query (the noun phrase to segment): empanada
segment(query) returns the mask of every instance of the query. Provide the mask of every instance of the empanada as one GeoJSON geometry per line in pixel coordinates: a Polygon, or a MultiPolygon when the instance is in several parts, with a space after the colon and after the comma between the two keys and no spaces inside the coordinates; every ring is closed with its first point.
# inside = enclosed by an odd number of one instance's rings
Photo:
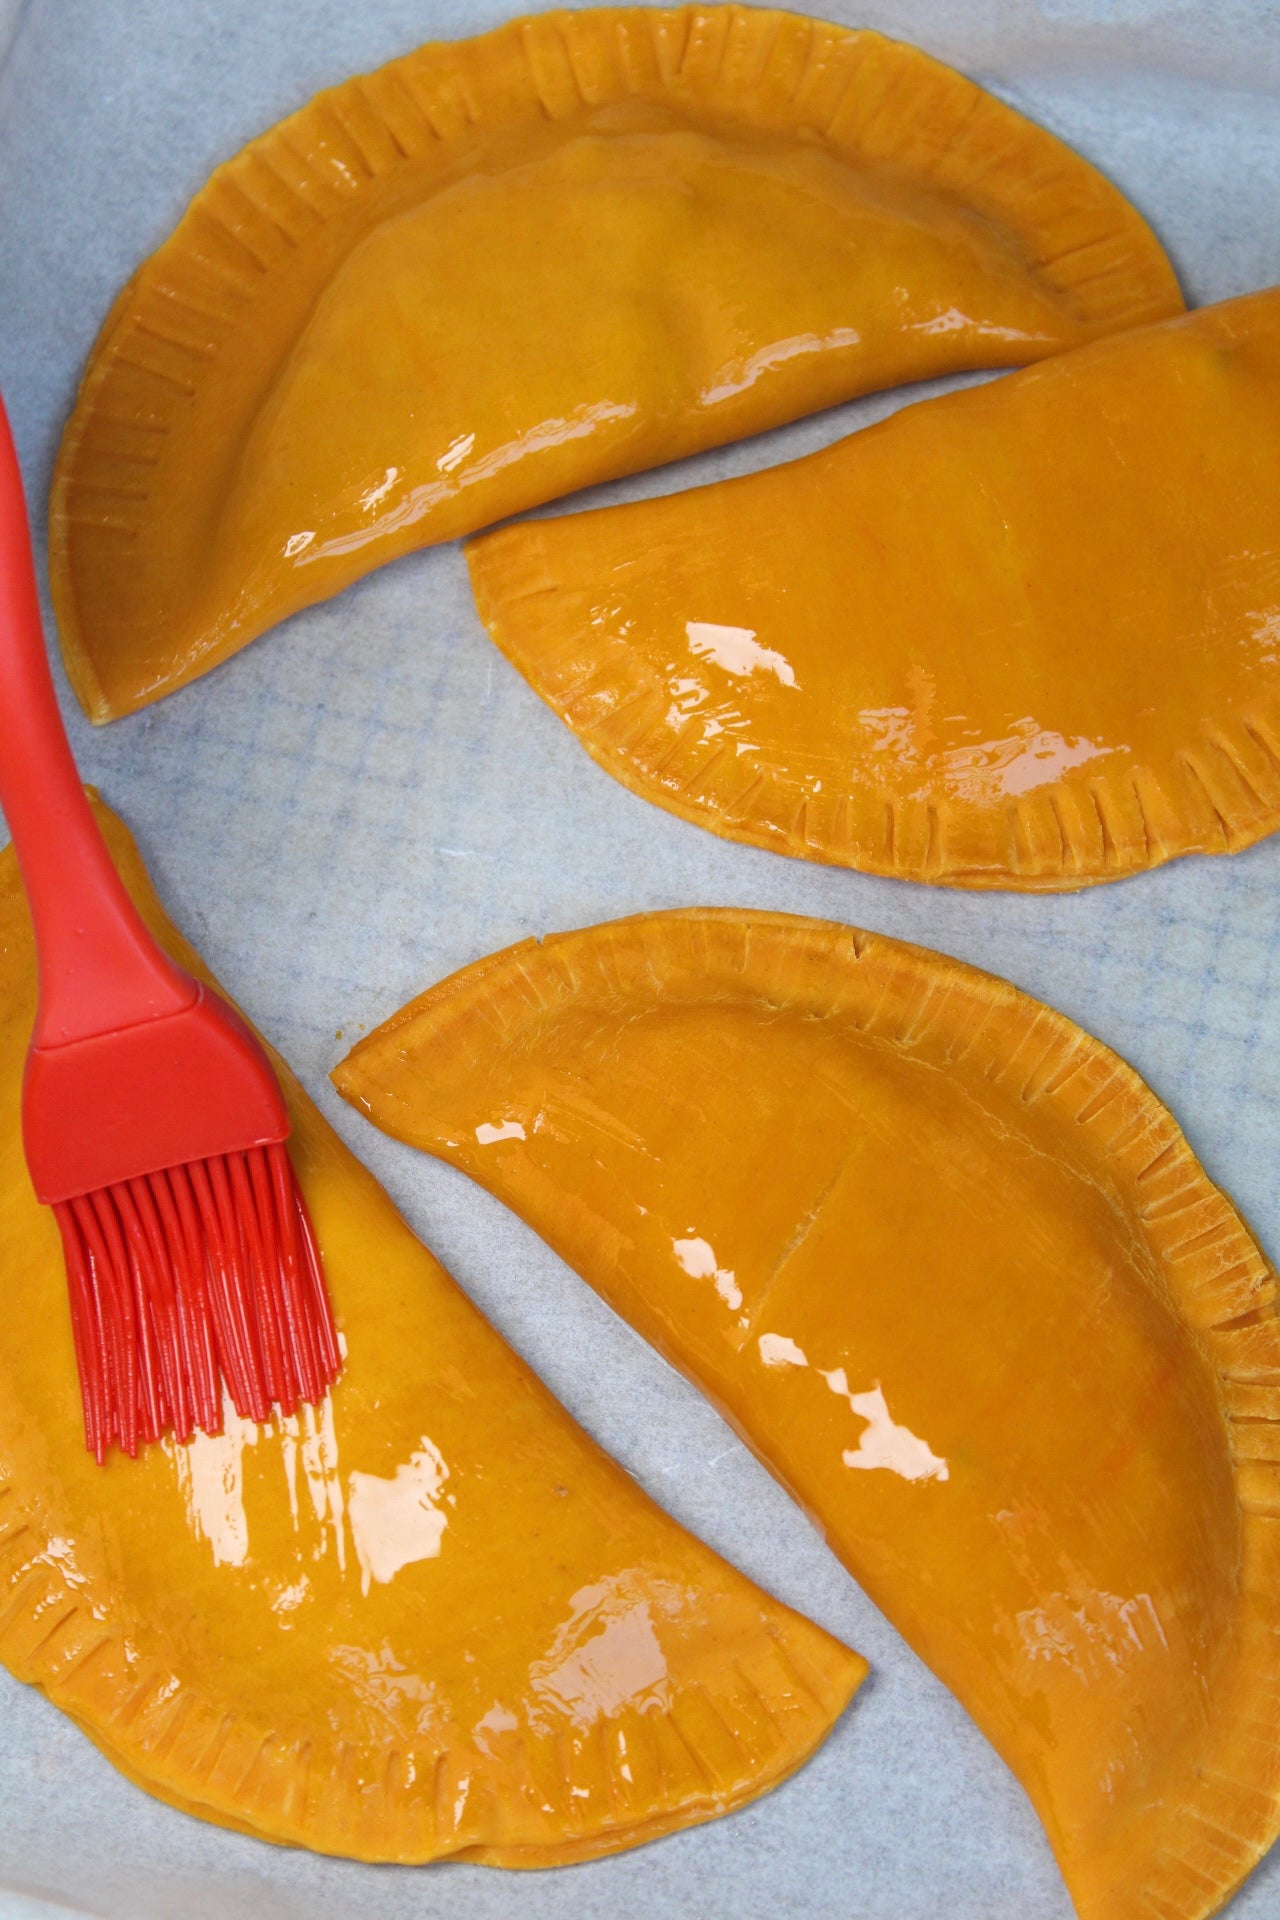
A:
{"type": "Polygon", "coordinates": [[[1061,1016],[970,967],[880,936],[762,911],[664,912],[522,945],[478,963],[422,996],[357,1046],[334,1075],[341,1092],[387,1131],[463,1168],[524,1217],[630,1322],[707,1393],[820,1525],[836,1553],[966,1707],[1023,1783],[1045,1826],[1082,1920],[1203,1920],[1237,1886],[1280,1829],[1280,1338],[1274,1274],[1227,1198],[1209,1182],[1171,1117],[1127,1065],[1061,1016]]]}
{"type": "MultiPolygon", "coordinates": [[[[19,1085],[36,992],[33,958],[16,864],[7,849],[0,864],[0,1251],[8,1281],[0,1330],[0,1659],[74,1718],[120,1769],[158,1796],[207,1819],[278,1841],[368,1860],[416,1862],[452,1855],[507,1866],[547,1866],[614,1851],[728,1810],[786,1776],[822,1739],[866,1672],[860,1658],[750,1584],[672,1522],[577,1427],[457,1289],[277,1060],[295,1123],[291,1147],[310,1204],[348,1354],[342,1379],[322,1409],[260,1428],[228,1411],[225,1435],[96,1464],[84,1447],[58,1229],[30,1191],[19,1132],[19,1085]]],[[[150,923],[187,967],[200,965],[164,919],[127,834],[107,820],[115,859],[150,923]]]]}
{"type": "Polygon", "coordinates": [[[1093,168],[1009,107],[912,47],[767,9],[695,6],[590,10],[519,20],[473,41],[428,47],[322,95],[220,167],[174,231],[119,296],[94,350],[60,453],[51,506],[51,575],[68,672],[93,719],[125,713],[204,672],[272,625],[396,556],[586,485],[736,438],[875,388],[956,369],[1018,364],[1182,307],[1172,269],[1143,219],[1093,168]]]}
{"type": "Polygon", "coordinates": [[[1280,289],[1103,340],[978,388],[917,405],[800,461],[679,495],[499,530],[468,549],[479,608],[494,639],[605,768],[641,795],[728,838],[882,874],[971,888],[1070,889],[1131,874],[1189,852],[1238,851],[1280,824],[1280,289]]]}

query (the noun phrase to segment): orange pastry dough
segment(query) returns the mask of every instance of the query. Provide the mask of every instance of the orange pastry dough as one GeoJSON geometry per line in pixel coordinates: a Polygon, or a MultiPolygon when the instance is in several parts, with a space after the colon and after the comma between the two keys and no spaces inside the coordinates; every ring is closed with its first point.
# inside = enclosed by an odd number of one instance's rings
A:
{"type": "Polygon", "coordinates": [[[391,559],[587,485],[721,443],[872,389],[951,370],[1021,363],[1182,308],[1172,270],[1148,227],[1120,193],[1053,137],[925,54],[874,35],[762,9],[693,6],[550,13],[457,45],[433,45],[321,96],[218,169],[171,236],[120,294],[94,350],[59,458],[51,508],[52,580],[68,670],[87,711],[99,721],[131,710],[204,672],[275,623],[391,559]]]}
{"type": "Polygon", "coordinates": [[[1204,1920],[1245,1876],[1280,1829],[1280,1341],[1275,1276],[1227,1198],[1208,1181],[1173,1120],[1128,1066],[1070,1022],[999,981],[941,956],[847,928],[773,914],[725,910],[660,913],[514,947],[427,992],[358,1046],[334,1075],[341,1092],[389,1132],[461,1167],[515,1209],[624,1317],[702,1388],[816,1520],[850,1570],[970,1712],[1024,1785],[1043,1822],[1082,1920],[1204,1920]]]}
{"type": "Polygon", "coordinates": [[[1188,852],[1238,851],[1280,825],[1280,289],[1103,341],[982,387],[922,404],[795,463],[668,498],[499,530],[469,548],[478,607],[496,641],[602,765],[638,793],[729,838],[883,874],[967,887],[1067,890],[1133,873],[1188,852]]]}
{"type": "MultiPolygon", "coordinates": [[[[19,1087],[36,986],[25,908],[11,851],[0,862],[0,1251],[9,1280],[0,1327],[0,1658],[75,1719],[119,1768],[157,1796],[211,1821],[324,1852],[411,1863],[450,1855],[506,1866],[544,1866],[607,1853],[726,1811],[783,1778],[819,1744],[866,1671],[861,1659],[754,1587],[673,1523],[583,1434],[456,1288],[277,1060],[294,1119],[292,1150],[310,1203],[349,1357],[342,1381],[324,1407],[261,1429],[228,1413],[226,1434],[97,1466],[84,1449],[57,1227],[31,1194],[19,1135],[19,1087]]],[[[200,965],[165,920],[127,835],[109,821],[114,855],[151,925],[185,966],[200,965]]]]}

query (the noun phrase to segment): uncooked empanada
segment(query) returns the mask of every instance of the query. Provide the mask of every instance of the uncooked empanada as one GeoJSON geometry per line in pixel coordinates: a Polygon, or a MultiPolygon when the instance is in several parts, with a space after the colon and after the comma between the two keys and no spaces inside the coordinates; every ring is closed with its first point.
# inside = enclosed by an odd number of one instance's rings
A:
{"type": "MultiPolygon", "coordinates": [[[[96,1464],[84,1447],[60,1243],[52,1216],[34,1201],[23,1158],[18,1097],[35,996],[35,971],[18,871],[10,849],[0,856],[0,1252],[8,1279],[0,1328],[0,1659],[74,1718],[120,1768],[153,1793],[207,1819],[324,1852],[408,1863],[453,1855],[508,1866],[544,1866],[610,1852],[726,1811],[786,1776],[818,1745],[866,1671],[861,1659],[762,1593],[667,1518],[578,1428],[451,1282],[277,1060],[295,1124],[290,1146],[312,1211],[347,1352],[345,1373],[323,1408],[261,1428],[228,1412],[224,1434],[96,1464]]],[[[201,969],[165,920],[126,833],[106,819],[114,856],[150,924],[186,966],[201,969]]]]}
{"type": "Polygon", "coordinates": [[[835,1551],[966,1707],[1024,1784],[1049,1836],[1082,1920],[1203,1920],[1239,1884],[1280,1828],[1280,1338],[1274,1274],[1227,1198],[1209,1182],[1171,1117],[1127,1065],[1064,1018],[971,967],[881,937],[779,914],[721,910],[655,914],[510,948],[430,990],[356,1047],[334,1076],[341,1091],[385,1130],[463,1168],[531,1223],[627,1320],[702,1387],[818,1522],[835,1551]]]}
{"type": "Polygon", "coordinates": [[[496,641],[605,768],[641,795],[726,837],[877,873],[974,888],[1070,889],[1131,874],[1185,853],[1237,851],[1280,824],[1280,289],[1103,340],[979,388],[921,404],[797,462],[683,494],[501,530],[472,542],[469,558],[480,611],[496,641]]]}
{"type": "Polygon", "coordinates": [[[1172,269],[1143,219],[1092,167],[1010,108],[910,46],[767,9],[692,6],[590,10],[516,21],[474,41],[428,47],[321,96],[219,168],[176,229],[119,296],[95,348],[61,449],[51,507],[52,577],[68,672],[87,710],[98,721],[129,711],[202,673],[275,623],[394,557],[583,486],[741,436],[874,388],[956,369],[1018,364],[1182,307],[1172,269]]]}

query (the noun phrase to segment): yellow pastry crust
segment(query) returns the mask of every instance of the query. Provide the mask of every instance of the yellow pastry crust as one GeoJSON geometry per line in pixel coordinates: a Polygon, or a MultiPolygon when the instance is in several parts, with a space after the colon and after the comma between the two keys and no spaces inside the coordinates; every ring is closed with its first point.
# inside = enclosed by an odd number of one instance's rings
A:
{"type": "Polygon", "coordinates": [[[724,442],[872,389],[953,369],[1016,364],[1182,308],[1172,268],[1140,215],[1090,165],[976,85],[909,46],[768,9],[692,7],[582,10],[515,21],[473,41],[429,46],[322,95],[220,166],[173,233],[120,293],[94,349],[59,455],[50,510],[52,584],[68,673],[95,721],[130,711],[207,670],[269,627],[394,557],[589,484],[724,442]]]}
{"type": "Polygon", "coordinates": [[[1226,1196],[1207,1179],[1173,1119],[1128,1065],[1060,1015],[969,966],[876,935],[761,911],[659,913],[521,945],[472,966],[421,996],[354,1049],[334,1075],[340,1091],[385,1130],[464,1169],[531,1223],[620,1314],[703,1389],[807,1510],[851,1571],[971,1713],[1022,1782],[1041,1817],[1082,1920],[1205,1920],[1240,1882],[1280,1829],[1280,1339],[1275,1274],[1226,1196]]]}
{"type": "Polygon", "coordinates": [[[607,770],[642,796],[727,838],[880,874],[963,887],[1066,891],[1132,874],[1187,853],[1240,851],[1280,825],[1280,290],[1270,290],[1092,344],[984,386],[918,405],[795,463],[664,498],[497,530],[468,547],[477,604],[493,638],[607,770]]]}
{"type": "MultiPolygon", "coordinates": [[[[276,1060],[293,1118],[292,1152],[314,1219],[348,1357],[343,1377],[324,1408],[261,1429],[228,1413],[226,1433],[95,1465],[84,1446],[57,1228],[30,1192],[19,1131],[19,1088],[36,987],[25,907],[11,849],[0,860],[0,1247],[10,1281],[0,1331],[0,1659],[69,1714],[129,1778],[189,1813],[272,1840],[366,1860],[418,1862],[449,1856],[511,1866],[545,1866],[606,1854],[729,1810],[785,1777],[819,1744],[866,1672],[862,1659],[755,1588],[672,1522],[581,1431],[468,1302],[276,1060]]],[[[209,977],[165,919],[125,829],[104,815],[117,865],[153,929],[185,966],[209,977]]]]}

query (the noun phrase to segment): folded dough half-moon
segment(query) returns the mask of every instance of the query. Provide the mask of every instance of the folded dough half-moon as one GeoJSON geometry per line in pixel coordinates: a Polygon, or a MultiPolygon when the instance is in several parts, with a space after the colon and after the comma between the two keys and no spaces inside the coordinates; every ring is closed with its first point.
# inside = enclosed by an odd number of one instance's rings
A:
{"type": "MultiPolygon", "coordinates": [[[[368,1860],[419,1862],[451,1855],[510,1867],[551,1865],[615,1851],[742,1804],[795,1769],[822,1739],[866,1672],[860,1658],[756,1588],[671,1521],[581,1431],[457,1289],[277,1060],[294,1121],[291,1149],[308,1199],[348,1354],[343,1378],[321,1410],[259,1427],[228,1412],[224,1434],[96,1464],[84,1447],[58,1230],[30,1192],[19,1130],[19,1084],[36,994],[33,959],[17,869],[10,849],[0,859],[0,1259],[9,1277],[0,1329],[0,1659],[74,1718],[120,1769],[156,1795],[204,1818],[273,1840],[368,1860]]],[[[105,819],[118,865],[153,928],[187,967],[200,964],[166,921],[120,823],[105,819]]]]}
{"type": "Polygon", "coordinates": [[[772,10],[692,6],[587,10],[516,21],[473,41],[427,47],[320,96],[218,169],[175,230],[118,297],[95,348],[61,448],[51,506],[51,575],[68,672],[93,719],[123,714],[204,672],[267,628],[394,557],[592,483],[721,443],[868,390],[951,370],[1021,363],[1182,308],[1176,281],[1157,240],[1126,199],[1055,138],[956,73],[909,46],[772,10]]]}
{"type": "Polygon", "coordinates": [[[499,529],[468,550],[479,609],[494,639],[606,769],[639,794],[728,838],[881,874],[971,888],[1068,890],[1129,875],[1190,852],[1238,851],[1280,825],[1280,288],[1103,340],[978,388],[915,405],[802,460],[678,495],[499,529]]]}
{"type": "Polygon", "coordinates": [[[340,1091],[385,1130],[463,1168],[531,1223],[628,1321],[703,1388],[817,1521],[836,1553],[966,1707],[1023,1783],[1043,1822],[1082,1920],[1204,1920],[1249,1871],[1280,1829],[1280,1335],[1274,1274],[1229,1201],[1205,1176],[1172,1118],[1129,1067],[1063,1017],[968,966],[879,936],[762,911],[664,912],[525,944],[478,963],[417,999],[356,1047],[334,1075],[340,1091]]]}

